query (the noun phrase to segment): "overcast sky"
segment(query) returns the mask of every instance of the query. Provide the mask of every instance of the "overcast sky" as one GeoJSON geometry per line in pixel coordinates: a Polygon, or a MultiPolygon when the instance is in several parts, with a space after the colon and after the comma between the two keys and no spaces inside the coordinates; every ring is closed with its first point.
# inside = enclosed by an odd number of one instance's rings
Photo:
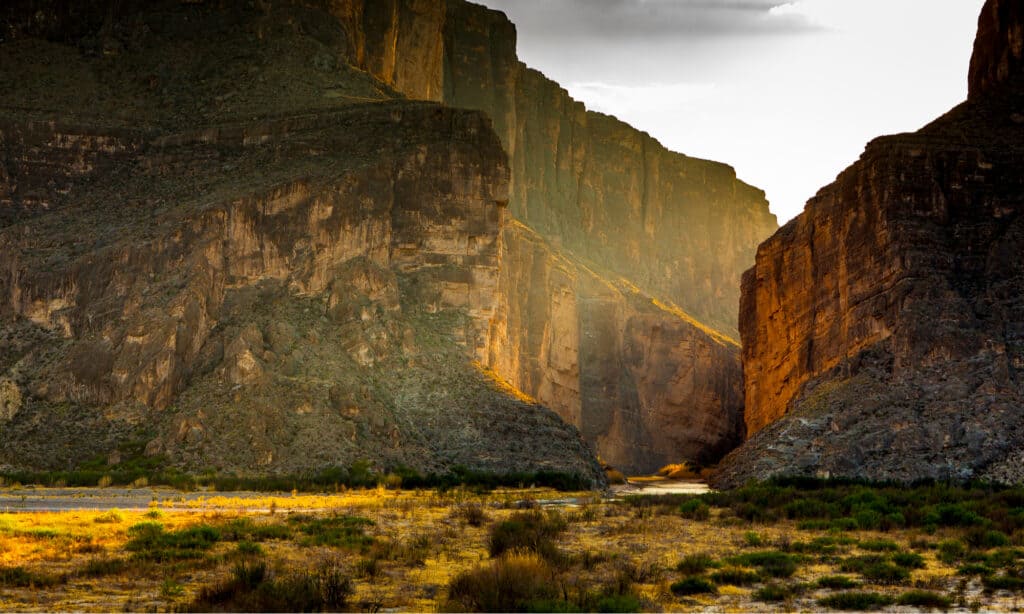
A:
{"type": "Polygon", "coordinates": [[[506,12],[519,29],[519,58],[559,82],[591,109],[609,113],[649,133],[673,150],[734,165],[741,179],[766,190],[773,212],[784,222],[802,211],[805,201],[858,157],[867,141],[879,135],[916,130],[967,97],[966,74],[982,0],[602,0],[474,0],[506,12]]]}

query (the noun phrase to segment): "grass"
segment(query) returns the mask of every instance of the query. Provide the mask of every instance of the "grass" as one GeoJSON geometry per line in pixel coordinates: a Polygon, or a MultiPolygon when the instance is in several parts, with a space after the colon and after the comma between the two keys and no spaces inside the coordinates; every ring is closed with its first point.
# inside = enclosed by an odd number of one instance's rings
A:
{"type": "MultiPolygon", "coordinates": [[[[565,497],[550,489],[480,491],[464,488],[412,490],[377,488],[313,495],[295,493],[245,499],[218,492],[187,500],[163,490],[151,510],[119,510],[120,521],[110,522],[106,511],[0,514],[0,565],[5,571],[2,586],[6,609],[85,610],[158,610],[319,609],[423,611],[505,608],[520,611],[757,611],[779,602],[787,611],[882,607],[855,596],[868,593],[912,609],[942,609],[946,599],[985,610],[1011,609],[1024,590],[1024,532],[997,528],[1012,523],[1024,501],[1004,489],[958,504],[986,519],[986,524],[963,523],[931,529],[909,526],[918,521],[908,512],[884,508],[887,489],[860,485],[761,485],[749,487],[761,492],[792,488],[788,502],[819,499],[844,507],[873,506],[883,519],[897,512],[905,515],[905,525],[874,529],[799,528],[810,504],[754,525],[734,512],[733,502],[760,505],[751,493],[728,493],[729,507],[714,504],[723,493],[700,496],[674,496],[603,500],[591,493],[572,495],[586,505],[559,512],[536,501],[565,497]],[[543,571],[543,584],[511,576],[524,560],[543,571]],[[679,506],[694,500],[709,508],[705,521],[682,517],[679,506]],[[1010,542],[994,537],[989,532],[1001,531],[1010,542]]],[[[772,516],[773,503],[760,511],[760,516],[772,516]]],[[[922,507],[941,505],[933,499],[922,507]]],[[[958,518],[946,510],[945,520],[958,518]]]]}

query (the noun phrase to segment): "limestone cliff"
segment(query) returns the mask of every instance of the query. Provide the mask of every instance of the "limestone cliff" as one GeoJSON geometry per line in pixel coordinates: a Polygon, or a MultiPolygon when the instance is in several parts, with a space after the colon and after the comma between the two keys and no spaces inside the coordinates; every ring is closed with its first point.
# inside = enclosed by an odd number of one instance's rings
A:
{"type": "Polygon", "coordinates": [[[1024,448],[1024,268],[1019,257],[1024,249],[1024,118],[1019,113],[1024,96],[1019,76],[1020,3],[990,0],[983,10],[971,71],[970,100],[916,133],[881,138],[870,143],[861,158],[807,204],[806,211],[759,247],[755,267],[744,275],[741,314],[747,429],[754,438],[727,459],[720,482],[727,485],[772,473],[824,474],[889,479],[986,477],[1020,481],[1019,456],[1024,448]]]}
{"type": "MultiPolygon", "coordinates": [[[[654,139],[611,117],[588,111],[557,84],[517,60],[515,27],[502,13],[458,0],[447,1],[440,39],[431,25],[430,45],[413,45],[425,35],[402,25],[402,11],[427,11],[430,3],[390,0],[382,3],[387,20],[367,20],[366,9],[350,11],[363,16],[360,28],[385,33],[386,44],[358,46],[363,67],[411,97],[438,99],[452,106],[482,110],[491,117],[511,161],[510,213],[580,269],[591,268],[606,280],[626,279],[644,293],[693,314],[682,319],[666,311],[648,318],[662,317],[659,329],[691,328],[683,337],[707,338],[702,328],[709,327],[734,336],[741,272],[752,263],[755,245],[778,227],[761,191],[740,182],[731,167],[670,152],[654,139]],[[427,70],[401,84],[392,75],[394,48],[414,53],[421,48],[430,49],[420,60],[427,70]],[[437,74],[436,49],[441,47],[444,60],[437,74]],[[435,84],[440,80],[444,84],[440,97],[435,84]]],[[[493,337],[489,366],[584,430],[601,455],[632,471],[648,471],[662,461],[713,459],[743,436],[737,429],[727,433],[717,425],[732,424],[742,408],[737,395],[709,393],[720,382],[733,378],[729,391],[740,385],[735,346],[704,355],[711,362],[697,365],[687,351],[662,353],[623,377],[602,376],[603,387],[585,383],[578,373],[562,371],[543,355],[539,344],[514,343],[521,333],[493,337]],[[655,395],[637,401],[633,377],[670,387],[660,377],[693,367],[709,382],[670,397],[655,395]],[[611,431],[613,423],[634,423],[638,406],[643,408],[645,428],[611,431]],[[580,407],[604,407],[601,411],[581,413],[580,407]],[[520,365],[533,365],[527,377],[520,365]]],[[[608,367],[629,363],[621,345],[611,341],[624,336],[626,317],[594,339],[597,345],[565,347],[570,354],[605,354],[608,367]]],[[[503,275],[503,306],[521,302],[535,271],[527,269],[503,275]]],[[[556,327],[552,310],[537,310],[515,317],[518,326],[540,331],[556,327]]],[[[439,19],[437,11],[430,11],[430,24],[439,19]]],[[[512,258],[506,266],[515,269],[520,261],[512,258]]],[[[567,293],[587,292],[574,286],[567,293]]]]}
{"type": "MultiPolygon", "coordinates": [[[[727,338],[734,326],[740,271],[751,262],[755,244],[776,226],[761,192],[739,181],[730,167],[669,152],[653,139],[610,117],[588,112],[556,84],[517,61],[514,28],[503,14],[457,0],[284,0],[252,3],[124,0],[112,8],[105,0],[14,0],[0,8],[0,78],[20,86],[3,94],[0,134],[0,216],[11,362],[0,365],[5,405],[43,409],[19,413],[8,429],[8,457],[34,463],[29,447],[57,422],[73,441],[125,414],[133,423],[87,445],[90,454],[133,429],[146,436],[151,451],[195,464],[292,469],[296,433],[335,432],[321,420],[302,426],[321,410],[314,399],[372,426],[337,427],[351,443],[322,453],[345,460],[361,449],[380,451],[382,462],[412,462],[431,441],[466,450],[458,399],[446,395],[498,386],[466,361],[473,358],[583,430],[598,452],[627,470],[644,471],[685,458],[713,461],[743,437],[737,346],[727,338]],[[240,423],[253,434],[219,462],[211,447],[240,423]],[[280,361],[278,313],[301,341],[300,357],[280,361]],[[430,353],[412,341],[440,325],[430,353]],[[425,407],[449,408],[444,419],[414,413],[425,407]],[[319,387],[294,382],[322,370],[319,387]],[[454,112],[406,98],[485,112],[454,112]]],[[[566,432],[545,423],[546,410],[533,408],[515,433],[547,442],[541,460],[579,468],[577,447],[558,445],[566,432]]],[[[421,454],[426,466],[499,464],[494,437],[473,457],[441,459],[437,450],[421,454]]],[[[70,445],[50,463],[67,465],[86,452],[70,445]]],[[[487,401],[478,420],[509,407],[507,399],[487,401]]],[[[525,453],[509,452],[517,467],[530,462],[525,453]]]]}
{"type": "Polygon", "coordinates": [[[740,369],[735,342],[703,327],[678,310],[649,297],[624,280],[597,272],[566,256],[528,227],[513,221],[503,232],[500,280],[501,293],[492,334],[490,364],[515,387],[529,391],[580,431],[586,440],[593,443],[606,462],[634,473],[650,472],[682,458],[703,462],[715,460],[741,442],[742,427],[740,369]]]}
{"type": "Polygon", "coordinates": [[[269,473],[295,472],[367,459],[379,467],[409,466],[426,473],[461,466],[502,473],[545,469],[575,473],[598,484],[602,479],[589,447],[549,409],[519,399],[471,361],[486,352],[497,296],[500,239],[508,190],[507,157],[484,114],[400,99],[361,72],[331,62],[346,56],[344,32],[323,44],[313,35],[331,15],[219,8],[166,2],[118,17],[96,55],[70,47],[62,37],[93,45],[60,27],[60,2],[38,38],[28,26],[0,45],[2,81],[23,83],[0,113],[0,419],[0,462],[18,467],[67,468],[123,448],[187,468],[269,473]]]}

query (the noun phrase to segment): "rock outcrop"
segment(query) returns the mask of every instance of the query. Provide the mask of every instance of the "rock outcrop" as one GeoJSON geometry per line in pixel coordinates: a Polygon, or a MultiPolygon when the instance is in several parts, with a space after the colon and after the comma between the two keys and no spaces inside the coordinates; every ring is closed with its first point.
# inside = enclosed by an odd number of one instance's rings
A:
{"type": "MultiPolygon", "coordinates": [[[[424,13],[430,3],[388,0],[376,18],[358,10],[363,30],[384,33],[364,36],[356,54],[368,71],[410,97],[440,100],[451,106],[482,110],[490,116],[511,161],[510,213],[580,269],[592,269],[611,284],[621,277],[653,299],[686,311],[681,318],[669,310],[660,313],[663,330],[691,329],[684,336],[717,345],[705,332],[708,327],[734,337],[741,272],[751,264],[756,244],[778,227],[761,191],[738,180],[732,167],[668,151],[653,138],[609,116],[588,111],[556,83],[517,60],[515,27],[502,13],[461,1],[448,1],[440,41],[432,24],[429,45],[410,45],[425,36],[424,30],[414,31],[400,19],[399,4],[424,13]],[[420,61],[428,69],[415,80],[395,78],[393,49],[429,49],[420,61]],[[437,47],[442,48],[443,64],[436,63],[437,47]],[[444,86],[439,97],[435,83],[440,79],[444,86]]],[[[656,469],[660,461],[713,460],[743,437],[741,430],[723,430],[743,408],[736,394],[712,394],[721,381],[734,377],[728,391],[740,385],[735,346],[705,355],[714,362],[696,365],[687,353],[664,353],[645,362],[646,374],[634,366],[627,377],[603,376],[601,387],[586,383],[540,355],[541,345],[514,342],[523,335],[513,332],[507,337],[495,337],[489,355],[492,368],[581,428],[605,460],[614,459],[624,470],[640,472],[656,469]],[[656,394],[637,401],[634,377],[661,387],[672,385],[660,377],[692,368],[709,380],[691,389],[688,397],[679,389],[667,396],[656,394]],[[637,411],[645,415],[644,428],[611,425],[637,423],[637,411]],[[603,407],[599,412],[581,412],[580,407],[603,407]],[[521,365],[532,365],[527,376],[521,365]]],[[[618,340],[627,334],[624,315],[589,347],[564,347],[568,354],[605,355],[608,367],[630,363],[618,340]]],[[[538,310],[516,317],[516,324],[536,331],[553,329],[553,310],[538,310]]],[[[526,285],[509,283],[503,286],[504,306],[521,302],[526,285]]],[[[534,270],[510,271],[504,280],[534,280],[534,270]]],[[[574,287],[566,292],[588,294],[586,288],[574,287]]],[[[520,265],[515,258],[506,264],[511,270],[520,265]]],[[[437,12],[430,12],[429,24],[437,22],[437,12]]]]}
{"type": "Polygon", "coordinates": [[[700,325],[678,309],[653,299],[625,280],[597,272],[564,255],[534,231],[514,221],[503,232],[500,281],[502,291],[491,337],[490,365],[518,389],[528,391],[581,431],[611,465],[636,473],[653,472],[660,467],[683,458],[699,462],[715,461],[742,441],[742,397],[740,371],[736,342],[700,325]]]}
{"type": "Polygon", "coordinates": [[[808,474],[906,480],[922,478],[1024,478],[1020,471],[1006,468],[1024,447],[1024,271],[1024,118],[1019,113],[1024,96],[1020,78],[1021,3],[990,0],[983,10],[971,71],[970,100],[916,133],[880,138],[869,144],[861,159],[808,203],[805,212],[760,246],[755,267],[744,275],[740,323],[746,384],[746,421],[751,440],[725,460],[719,483],[729,485],[775,473],[808,474]]]}
{"type": "Polygon", "coordinates": [[[0,102],[0,248],[3,258],[0,381],[4,382],[2,461],[23,466],[70,466],[130,439],[185,466],[282,472],[362,457],[434,471],[458,465],[506,471],[539,466],[593,474],[585,446],[533,398],[581,429],[598,452],[627,471],[646,471],[682,459],[713,461],[742,438],[738,346],[727,337],[734,328],[738,281],[758,241],[776,227],[762,192],[737,180],[730,167],[669,152],[651,138],[610,117],[588,112],[559,86],[517,61],[514,27],[503,14],[457,0],[320,0],[235,3],[125,0],[113,8],[101,0],[13,1],[0,8],[0,81],[20,84],[0,102]]]}

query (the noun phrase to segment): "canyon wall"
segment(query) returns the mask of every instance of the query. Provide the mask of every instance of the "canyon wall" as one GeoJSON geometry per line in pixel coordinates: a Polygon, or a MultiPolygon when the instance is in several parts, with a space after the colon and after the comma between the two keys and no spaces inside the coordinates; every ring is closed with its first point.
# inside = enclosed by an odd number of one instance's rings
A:
{"type": "MultiPolygon", "coordinates": [[[[463,319],[441,326],[453,351],[482,365],[464,377],[509,383],[584,431],[599,453],[628,471],[647,471],[683,459],[713,461],[743,437],[738,346],[732,341],[740,273],[750,263],[756,243],[776,227],[762,192],[739,181],[730,167],[669,152],[649,136],[607,116],[588,112],[555,83],[517,61],[515,28],[502,13],[457,0],[320,0],[238,3],[124,0],[113,11],[101,0],[29,2],[17,0],[0,8],[4,80],[21,84],[4,100],[7,116],[0,136],[0,214],[9,248],[19,250],[7,278],[11,321],[68,340],[82,336],[82,321],[99,322],[78,294],[85,268],[111,269],[109,262],[174,262],[177,267],[193,266],[180,257],[142,250],[149,240],[184,248],[177,230],[134,215],[191,215],[202,208],[197,186],[183,201],[176,182],[143,184],[139,169],[166,169],[195,186],[213,184],[216,170],[225,176],[210,201],[291,211],[255,224],[259,231],[233,229],[211,258],[224,273],[198,272],[181,287],[206,282],[163,323],[149,322],[135,333],[104,333],[103,350],[82,354],[95,366],[83,380],[59,360],[46,390],[30,391],[19,374],[19,395],[45,403],[83,403],[94,407],[130,404],[183,416],[213,397],[216,379],[239,377],[254,364],[269,374],[255,346],[268,347],[273,317],[253,307],[253,295],[281,302],[284,314],[310,296],[324,297],[331,313],[355,309],[365,323],[381,312],[400,322],[373,334],[392,341],[429,328],[421,317],[458,312],[463,319]],[[468,213],[462,201],[399,208],[324,231],[298,204],[349,189],[301,180],[320,166],[310,156],[346,154],[354,161],[391,164],[405,203],[415,201],[414,188],[462,195],[507,193],[508,210],[500,220],[495,206],[468,213]],[[424,148],[416,155],[437,157],[431,185],[405,186],[402,157],[372,151],[371,144],[429,140],[383,118],[427,111],[403,97],[481,111],[490,119],[477,126],[457,112],[423,123],[462,147],[494,129],[506,156],[506,179],[479,172],[467,187],[462,173],[477,161],[424,148]],[[352,261],[361,296],[380,306],[338,307],[336,268],[352,261]],[[221,345],[249,365],[193,370],[221,345]],[[105,209],[94,178],[102,176],[123,187],[107,194],[105,209]],[[380,135],[345,120],[356,106],[380,135]],[[280,177],[280,197],[254,189],[269,177],[280,177]],[[337,141],[338,121],[368,143],[337,141]],[[212,333],[226,318],[240,323],[223,340],[212,333]],[[107,249],[117,235],[126,238],[125,252],[107,249]],[[81,238],[67,239],[68,228],[81,229],[81,238]],[[255,313],[243,326],[242,305],[255,313]]],[[[393,363],[406,350],[381,349],[346,323],[337,334],[309,323],[316,336],[336,339],[339,352],[375,374],[387,363],[400,380],[424,376],[415,359],[393,363]]],[[[210,425],[256,420],[256,394],[248,389],[241,397],[248,413],[225,408],[169,426],[151,439],[152,448],[181,456],[181,441],[209,441],[210,425]]],[[[147,291],[144,276],[111,273],[89,282],[97,302],[120,314],[130,286],[138,305],[147,291]]],[[[376,200],[399,198],[373,180],[330,210],[382,207],[376,200]]],[[[429,405],[421,385],[370,394],[364,381],[359,398],[387,397],[387,407],[429,405]]],[[[270,450],[280,436],[261,434],[267,470],[287,469],[284,449],[270,450]]],[[[232,204],[226,219],[241,219],[241,206],[232,204]]],[[[230,222],[203,218],[211,230],[230,222]]]]}
{"type": "MultiPolygon", "coordinates": [[[[364,16],[358,27],[383,34],[350,37],[360,41],[354,54],[367,70],[410,97],[437,99],[436,82],[442,79],[444,104],[487,112],[511,160],[510,214],[582,271],[589,268],[613,285],[621,277],[651,297],[678,308],[646,316],[661,318],[663,329],[690,330],[683,336],[716,345],[706,327],[734,336],[741,272],[752,263],[755,245],[778,227],[761,191],[738,180],[732,167],[668,151],[653,138],[609,116],[588,111],[557,84],[517,59],[515,26],[502,13],[459,0],[448,2],[440,40],[436,36],[437,11],[430,12],[430,45],[411,44],[425,36],[403,25],[403,11],[426,12],[430,3],[389,0],[380,11],[390,19],[367,19],[367,9],[346,11],[364,16]],[[429,50],[417,81],[394,79],[395,49],[429,50]],[[436,51],[440,46],[444,57],[441,75],[437,73],[436,51]]],[[[496,371],[582,429],[603,457],[630,471],[648,471],[683,458],[711,461],[743,437],[741,431],[724,429],[742,411],[738,396],[732,393],[740,383],[735,344],[700,356],[666,352],[646,362],[647,374],[636,373],[636,365],[623,377],[601,376],[599,388],[588,381],[586,372],[552,365],[537,343],[515,343],[525,332],[494,336],[489,363],[496,371]],[[709,381],[685,393],[638,398],[633,377],[671,387],[659,377],[690,368],[709,381]],[[644,428],[611,426],[636,422],[637,411],[645,415],[644,428]],[[721,395],[707,392],[729,378],[734,382],[721,395]],[[658,430],[670,433],[657,444],[658,430]],[[583,413],[581,407],[605,408],[583,413]],[[623,417],[612,419],[616,406],[623,417]]],[[[510,259],[499,311],[520,302],[537,272],[510,259]]],[[[609,341],[599,348],[582,346],[584,339],[572,332],[571,355],[605,353],[608,367],[624,368],[630,360],[620,345],[609,341]]],[[[549,309],[499,316],[499,327],[514,322],[525,329],[546,330],[558,325],[549,309]]],[[[600,340],[622,339],[629,318],[612,318],[600,340]]],[[[589,289],[570,285],[559,291],[585,296],[589,289]]],[[[599,321],[584,319],[582,331],[599,321]]]]}
{"type": "Polygon", "coordinates": [[[753,438],[725,461],[720,483],[726,486],[777,472],[907,480],[923,478],[1019,480],[1024,420],[1024,268],[1019,257],[1024,249],[1024,118],[1017,112],[1024,97],[1020,82],[1020,4],[991,0],[983,10],[971,68],[970,100],[916,133],[880,138],[869,144],[861,158],[809,202],[804,212],[759,247],[755,266],[744,275],[740,322],[743,345],[747,431],[753,438]]]}

